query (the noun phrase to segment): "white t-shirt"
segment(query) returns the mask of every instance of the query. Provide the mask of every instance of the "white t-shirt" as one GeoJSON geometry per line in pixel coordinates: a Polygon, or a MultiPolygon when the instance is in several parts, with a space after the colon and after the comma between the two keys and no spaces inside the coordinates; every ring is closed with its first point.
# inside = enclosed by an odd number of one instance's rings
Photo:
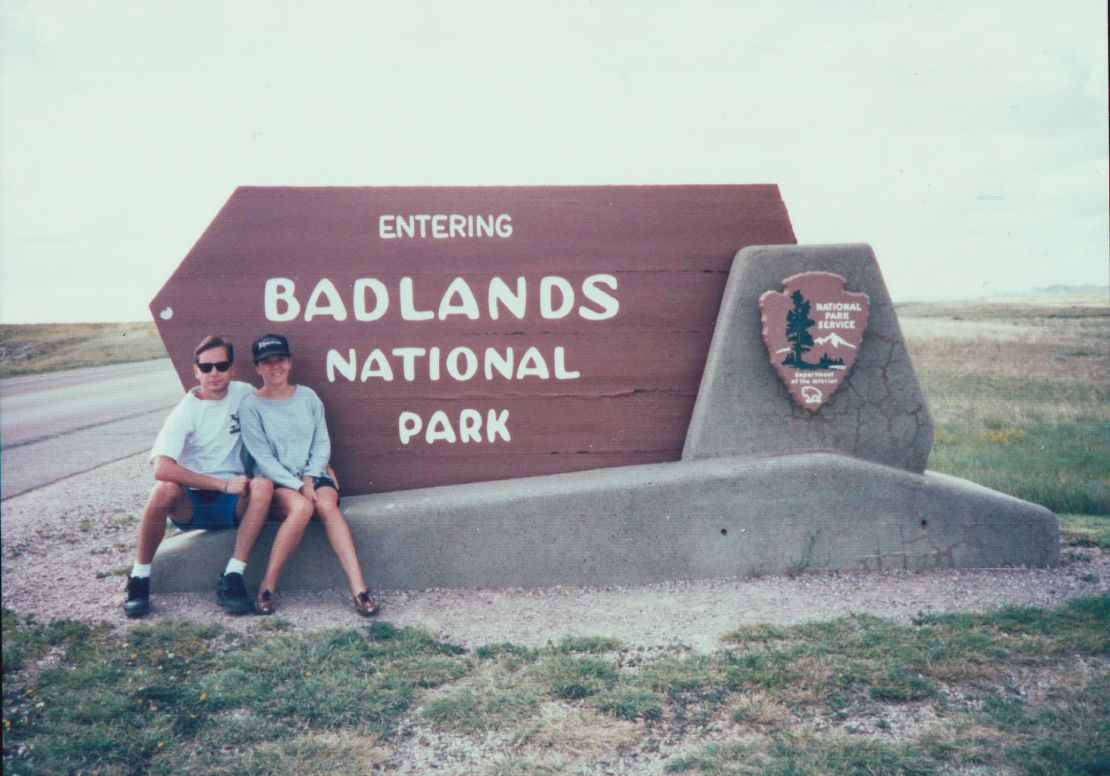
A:
{"type": "Polygon", "coordinates": [[[212,477],[227,478],[244,474],[239,417],[239,407],[243,398],[254,393],[255,387],[243,382],[232,381],[224,398],[220,400],[201,400],[195,395],[199,388],[194,387],[171,412],[155,441],[150,457],[151,462],[159,456],[169,457],[185,468],[197,473],[212,477]]]}

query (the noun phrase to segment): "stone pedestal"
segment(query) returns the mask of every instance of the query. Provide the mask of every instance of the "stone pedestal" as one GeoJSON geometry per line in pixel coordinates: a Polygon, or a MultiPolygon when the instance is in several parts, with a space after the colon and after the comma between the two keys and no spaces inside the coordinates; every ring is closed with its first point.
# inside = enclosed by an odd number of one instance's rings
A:
{"type": "Polygon", "coordinates": [[[734,259],[683,453],[683,461],[728,455],[756,455],[831,451],[918,473],[924,472],[933,439],[932,421],[875,256],[868,245],[835,245],[827,246],[764,246],[742,250],[734,259]],[[759,297],[766,290],[780,290],[783,278],[815,269],[844,276],[847,288],[870,296],[870,318],[856,362],[847,381],[816,414],[798,407],[773,369],[761,333],[759,297]]]}

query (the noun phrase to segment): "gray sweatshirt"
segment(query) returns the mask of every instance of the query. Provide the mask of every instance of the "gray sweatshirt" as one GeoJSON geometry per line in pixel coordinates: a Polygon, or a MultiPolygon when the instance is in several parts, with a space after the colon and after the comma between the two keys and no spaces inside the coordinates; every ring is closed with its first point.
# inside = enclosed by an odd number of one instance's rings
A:
{"type": "Polygon", "coordinates": [[[242,439],[255,464],[255,473],[270,478],[276,486],[284,486],[296,490],[303,486],[302,476],[325,476],[325,468],[330,458],[330,439],[327,430],[322,402],[313,390],[303,385],[296,385],[294,394],[286,399],[278,400],[266,399],[252,393],[243,399],[240,408],[240,420],[242,439]]]}

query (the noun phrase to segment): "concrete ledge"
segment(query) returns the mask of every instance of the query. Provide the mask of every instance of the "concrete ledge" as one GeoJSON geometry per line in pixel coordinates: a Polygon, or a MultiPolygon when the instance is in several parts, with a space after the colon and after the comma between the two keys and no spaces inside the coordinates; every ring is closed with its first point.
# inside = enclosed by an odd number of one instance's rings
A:
{"type": "MultiPolygon", "coordinates": [[[[343,499],[368,582],[380,589],[635,584],[665,580],[783,573],[806,570],[962,567],[1043,566],[1058,562],[1058,525],[1051,511],[954,477],[930,473],[919,475],[836,454],[816,453],[774,457],[725,457],[407,491],[343,499]]],[[[164,542],[154,562],[153,588],[159,592],[212,590],[235,542],[231,531],[187,533],[164,542]]],[[[281,589],[345,589],[345,580],[321,526],[314,523],[283,573],[281,589]]],[[[247,578],[252,587],[260,580],[276,528],[268,525],[251,556],[247,578]]]]}

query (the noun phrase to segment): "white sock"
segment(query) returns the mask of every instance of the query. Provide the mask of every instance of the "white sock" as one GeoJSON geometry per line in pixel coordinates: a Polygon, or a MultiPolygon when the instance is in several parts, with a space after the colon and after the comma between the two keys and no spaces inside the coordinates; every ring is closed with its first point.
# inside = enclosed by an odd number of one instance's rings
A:
{"type": "Polygon", "coordinates": [[[130,576],[138,578],[149,578],[151,574],[151,564],[140,564],[136,562],[133,566],[130,576]]]}
{"type": "Polygon", "coordinates": [[[224,572],[224,574],[236,573],[243,574],[246,568],[246,562],[231,558],[228,562],[224,572]]]}

